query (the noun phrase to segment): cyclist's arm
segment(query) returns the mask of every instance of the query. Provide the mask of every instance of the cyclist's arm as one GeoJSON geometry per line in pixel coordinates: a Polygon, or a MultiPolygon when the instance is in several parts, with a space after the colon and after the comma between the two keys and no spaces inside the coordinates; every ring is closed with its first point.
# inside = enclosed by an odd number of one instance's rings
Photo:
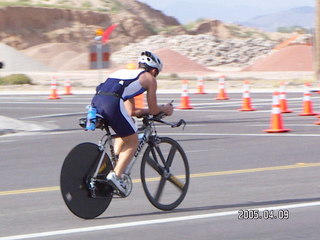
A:
{"type": "Polygon", "coordinates": [[[156,90],[157,92],[157,82],[154,76],[153,77],[150,73],[146,72],[140,76],[139,80],[143,88],[147,89],[147,96],[148,108],[150,108],[145,110],[147,111],[141,111],[145,114],[141,114],[140,116],[146,114],[156,115],[160,113],[160,112],[164,112],[167,115],[171,115],[173,110],[173,108],[170,104],[164,105],[159,106],[157,103],[156,90]]]}
{"type": "Polygon", "coordinates": [[[140,117],[144,115],[147,115],[149,113],[148,110],[148,109],[135,108],[135,102],[134,98],[131,98],[124,102],[129,115],[131,116],[140,117]]]}

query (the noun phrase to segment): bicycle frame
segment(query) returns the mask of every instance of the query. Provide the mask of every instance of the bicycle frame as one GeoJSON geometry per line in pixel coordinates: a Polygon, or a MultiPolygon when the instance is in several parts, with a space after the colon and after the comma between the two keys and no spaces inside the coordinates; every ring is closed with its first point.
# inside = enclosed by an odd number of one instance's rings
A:
{"type": "MultiPolygon", "coordinates": [[[[153,133],[157,133],[154,129],[154,121],[156,121],[171,126],[172,128],[181,126],[186,124],[184,120],[182,119],[178,122],[174,124],[166,122],[160,119],[165,115],[159,115],[158,118],[149,119],[145,122],[143,119],[143,125],[142,129],[137,131],[139,142],[138,146],[133,158],[128,165],[124,171],[124,175],[130,176],[132,168],[136,162],[138,158],[140,153],[144,146],[149,140],[153,133]]],[[[92,178],[96,179],[98,175],[98,172],[103,162],[106,152],[105,146],[108,143],[109,150],[111,154],[111,162],[114,168],[117,162],[117,158],[115,154],[113,141],[115,137],[119,137],[116,135],[112,135],[108,125],[105,125],[102,129],[106,130],[106,133],[99,142],[98,146],[102,154],[99,160],[99,162],[92,177],[92,178]]],[[[153,136],[157,136],[156,134],[153,136]]]]}
{"type": "MultiPolygon", "coordinates": [[[[115,167],[117,160],[114,149],[114,143],[113,143],[115,138],[119,136],[115,135],[112,135],[108,126],[105,126],[106,133],[99,142],[98,146],[102,154],[99,160],[99,162],[92,177],[96,178],[98,174],[98,172],[103,162],[106,152],[106,145],[108,145],[109,151],[111,155],[111,162],[113,166],[114,167],[115,167]]],[[[138,146],[133,158],[128,165],[124,172],[124,174],[129,175],[131,174],[131,170],[138,158],[141,151],[147,142],[154,131],[153,130],[151,124],[146,126],[145,125],[144,129],[137,132],[138,136],[139,142],[138,146]]]]}

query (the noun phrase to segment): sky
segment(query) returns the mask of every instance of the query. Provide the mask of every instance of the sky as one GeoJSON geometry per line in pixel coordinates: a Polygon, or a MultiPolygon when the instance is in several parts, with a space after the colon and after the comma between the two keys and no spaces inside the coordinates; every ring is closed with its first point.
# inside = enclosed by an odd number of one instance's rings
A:
{"type": "Polygon", "coordinates": [[[178,19],[180,23],[185,24],[191,21],[194,21],[200,18],[212,18],[231,23],[249,20],[254,17],[279,12],[297,7],[308,6],[315,7],[316,1],[318,0],[263,0],[265,1],[257,0],[137,0],[146,3],[150,6],[165,13],[167,15],[172,16],[178,19]]]}

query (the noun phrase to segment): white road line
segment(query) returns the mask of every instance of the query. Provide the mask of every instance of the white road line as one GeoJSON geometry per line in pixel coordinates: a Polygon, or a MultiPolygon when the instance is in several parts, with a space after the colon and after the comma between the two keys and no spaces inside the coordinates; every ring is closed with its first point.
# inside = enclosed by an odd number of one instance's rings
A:
{"type": "Polygon", "coordinates": [[[210,151],[207,149],[205,150],[195,150],[185,151],[185,153],[192,153],[205,152],[210,151]]]}
{"type": "Polygon", "coordinates": [[[320,137],[320,134],[300,134],[280,133],[263,133],[259,134],[241,133],[197,133],[175,133],[169,132],[171,133],[162,133],[158,135],[167,136],[246,136],[244,137],[251,136],[255,136],[266,137],[264,136],[273,137],[320,137]]]}
{"type": "MultiPolygon", "coordinates": [[[[205,214],[193,215],[177,217],[159,219],[130,222],[106,225],[94,226],[91,227],[77,228],[61,230],[44,232],[27,234],[17,235],[12,236],[0,237],[0,240],[14,240],[23,239],[42,238],[54,236],[75,234],[87,232],[103,231],[107,230],[116,229],[127,228],[139,226],[145,226],[159,224],[165,224],[173,222],[177,222],[195,220],[203,219],[224,217],[229,216],[238,215],[238,209],[233,211],[221,212],[205,214]]],[[[315,207],[320,206],[320,201],[313,202],[296,204],[283,205],[261,208],[254,208],[255,210],[259,210],[260,213],[266,210],[279,210],[311,207],[315,207]]]]}
{"type": "Polygon", "coordinates": [[[14,142],[14,140],[0,140],[0,143],[7,143],[14,142]]]}
{"type": "Polygon", "coordinates": [[[38,136],[59,135],[68,134],[82,133],[83,130],[79,127],[80,128],[76,130],[60,131],[24,131],[10,134],[0,135],[1,140],[2,139],[7,138],[14,138],[16,139],[11,141],[25,141],[19,137],[23,137],[38,136]]]}
{"type": "Polygon", "coordinates": [[[37,104],[35,105],[44,104],[49,104],[47,105],[53,104],[68,105],[72,104],[77,105],[86,105],[90,104],[90,101],[84,102],[69,102],[53,101],[55,102],[51,101],[50,102],[48,101],[35,101],[31,102],[21,101],[22,102],[16,101],[12,101],[8,102],[0,102],[0,104],[17,104],[21,105],[26,104],[37,104]]]}
{"type": "MultiPolygon", "coordinates": [[[[238,106],[233,109],[225,110],[227,109],[206,109],[206,107],[196,107],[196,109],[190,109],[186,110],[180,109],[176,109],[173,111],[180,111],[197,112],[223,112],[238,113],[242,113],[236,109],[238,109],[241,107],[239,106],[238,106]]],[[[271,112],[271,108],[270,110],[260,110],[248,112],[244,113],[246,114],[257,114],[265,112],[271,112]]]]}
{"type": "MultiPolygon", "coordinates": [[[[298,127],[315,127],[317,126],[312,123],[308,124],[287,124],[286,122],[285,126],[289,126],[293,127],[291,126],[298,127]]],[[[261,127],[265,127],[268,125],[266,124],[253,124],[251,125],[245,125],[248,126],[261,127]]]]}
{"type": "Polygon", "coordinates": [[[80,112],[66,113],[54,114],[42,115],[27,117],[19,118],[22,120],[32,119],[41,118],[59,117],[68,116],[74,116],[78,115],[83,114],[83,115],[87,113],[83,111],[84,112],[80,112]]]}
{"type": "MultiPolygon", "coordinates": [[[[198,136],[202,137],[205,136],[229,136],[250,137],[320,137],[320,134],[301,134],[279,133],[260,133],[262,134],[256,133],[258,134],[252,133],[253,134],[247,133],[171,133],[173,132],[167,133],[163,132],[158,134],[160,135],[158,136],[187,136],[185,137],[192,136],[198,136]]],[[[82,128],[81,130],[79,127],[79,131],[69,131],[37,132],[22,132],[13,134],[9,134],[1,136],[0,137],[1,138],[10,138],[23,136],[42,135],[55,135],[77,133],[81,133],[82,128]]],[[[266,124],[265,127],[267,127],[266,124]]]]}

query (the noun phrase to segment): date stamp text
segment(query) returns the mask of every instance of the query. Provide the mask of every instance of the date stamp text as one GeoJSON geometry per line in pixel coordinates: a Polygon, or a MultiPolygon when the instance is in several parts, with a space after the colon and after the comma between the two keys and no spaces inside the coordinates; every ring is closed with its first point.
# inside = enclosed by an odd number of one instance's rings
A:
{"type": "Polygon", "coordinates": [[[290,215],[289,210],[285,209],[273,210],[265,210],[245,209],[240,209],[238,212],[238,219],[241,220],[276,220],[274,219],[283,220],[288,220],[290,215]]]}

